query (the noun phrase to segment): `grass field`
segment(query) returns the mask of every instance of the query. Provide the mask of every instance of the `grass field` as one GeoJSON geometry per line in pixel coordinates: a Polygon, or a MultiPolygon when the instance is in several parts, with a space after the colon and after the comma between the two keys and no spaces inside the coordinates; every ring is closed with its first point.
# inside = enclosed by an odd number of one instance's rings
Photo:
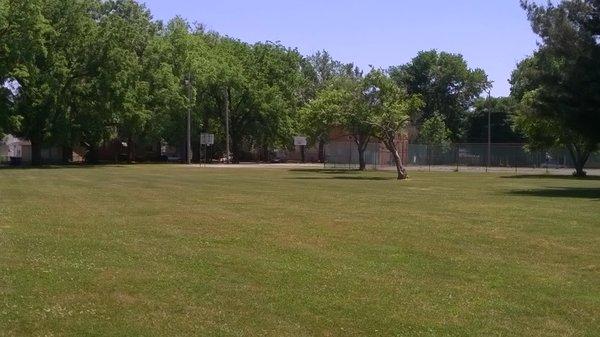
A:
{"type": "Polygon", "coordinates": [[[576,180],[565,177],[526,177],[457,173],[414,173],[409,181],[395,182],[393,172],[353,172],[252,169],[203,169],[169,165],[11,170],[0,170],[0,336],[162,336],[167,335],[252,336],[600,336],[600,179],[576,180]]]}

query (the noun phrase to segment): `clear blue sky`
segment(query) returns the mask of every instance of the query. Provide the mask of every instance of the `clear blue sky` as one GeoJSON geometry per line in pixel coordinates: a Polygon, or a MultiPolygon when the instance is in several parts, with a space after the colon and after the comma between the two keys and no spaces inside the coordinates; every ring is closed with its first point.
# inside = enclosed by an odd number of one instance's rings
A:
{"type": "Polygon", "coordinates": [[[146,4],[156,19],[167,20],[179,14],[192,22],[201,22],[210,29],[251,43],[261,41],[279,41],[288,47],[297,47],[301,53],[308,55],[318,50],[327,49],[335,59],[345,62],[353,62],[365,70],[370,65],[385,68],[407,62],[421,50],[435,49],[462,54],[473,68],[478,67],[483,68],[494,83],[493,94],[499,96],[508,94],[510,86],[507,81],[517,62],[533,52],[536,46],[536,39],[517,0],[289,0],[140,0],[146,4]]]}

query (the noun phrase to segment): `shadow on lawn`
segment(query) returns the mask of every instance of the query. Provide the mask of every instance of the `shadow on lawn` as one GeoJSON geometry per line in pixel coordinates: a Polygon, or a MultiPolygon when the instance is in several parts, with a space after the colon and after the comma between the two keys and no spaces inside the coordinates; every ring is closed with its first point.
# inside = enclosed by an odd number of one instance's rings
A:
{"type": "Polygon", "coordinates": [[[358,176],[331,176],[327,177],[291,177],[287,179],[298,180],[354,180],[375,181],[384,181],[395,180],[394,178],[388,177],[378,177],[358,176]]]}
{"type": "Polygon", "coordinates": [[[331,180],[329,179],[338,180],[356,180],[375,181],[379,181],[394,180],[394,177],[379,177],[365,176],[361,174],[365,173],[358,170],[350,170],[328,169],[291,169],[290,172],[307,173],[316,173],[325,175],[321,177],[317,176],[291,177],[287,179],[304,180],[331,180]]]}
{"type": "Polygon", "coordinates": [[[595,199],[600,199],[600,188],[549,188],[545,189],[525,190],[516,190],[509,192],[511,195],[524,196],[542,197],[565,198],[572,198],[595,199]]]}
{"type": "Polygon", "coordinates": [[[551,174],[541,175],[529,175],[523,174],[525,175],[520,175],[504,176],[501,178],[508,179],[548,179],[571,180],[580,180],[582,181],[589,180],[591,181],[600,180],[600,176],[588,176],[583,178],[577,177],[570,175],[555,175],[551,174]]]}
{"type": "Polygon", "coordinates": [[[18,166],[0,166],[0,170],[13,170],[17,171],[24,170],[45,170],[68,169],[90,169],[94,168],[105,167],[118,168],[125,167],[124,165],[116,164],[66,164],[62,165],[58,164],[56,165],[46,165],[34,166],[30,165],[18,166]]]}
{"type": "Polygon", "coordinates": [[[354,170],[332,169],[291,169],[288,171],[293,172],[307,173],[311,173],[330,174],[328,175],[335,174],[358,174],[362,172],[358,170],[354,170]]]}

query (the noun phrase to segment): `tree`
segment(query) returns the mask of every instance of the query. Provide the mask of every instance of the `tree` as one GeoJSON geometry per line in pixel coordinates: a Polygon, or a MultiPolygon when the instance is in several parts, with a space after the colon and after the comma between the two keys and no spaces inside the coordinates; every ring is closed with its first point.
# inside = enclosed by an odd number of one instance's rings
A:
{"type": "Polygon", "coordinates": [[[334,78],[339,76],[341,74],[343,66],[341,62],[334,60],[326,50],[322,50],[324,51],[319,51],[312,55],[307,58],[308,61],[312,68],[314,76],[310,78],[314,81],[314,84],[317,90],[324,87],[326,83],[327,83],[334,78]]]}
{"type": "Polygon", "coordinates": [[[253,137],[264,150],[274,147],[288,147],[293,136],[297,130],[297,122],[299,118],[299,111],[303,103],[300,97],[303,83],[303,75],[300,70],[300,65],[302,57],[296,49],[290,49],[279,44],[267,42],[255,44],[252,48],[251,64],[245,65],[254,72],[249,78],[258,123],[256,124],[253,137]]]}
{"type": "MultiPolygon", "coordinates": [[[[72,122],[73,105],[86,82],[87,73],[85,57],[89,44],[94,35],[94,22],[90,13],[99,4],[94,1],[83,2],[74,0],[45,0],[33,2],[24,10],[32,10],[9,24],[9,30],[15,34],[15,44],[11,46],[17,56],[24,53],[25,57],[18,57],[7,77],[16,83],[17,92],[14,96],[14,112],[18,114],[20,123],[17,134],[28,138],[32,145],[32,161],[34,165],[41,163],[41,151],[44,143],[66,146],[72,142],[72,131],[74,126],[72,122]],[[33,27],[33,34],[26,31],[33,27]]],[[[17,12],[11,14],[19,15],[21,1],[16,1],[12,8],[17,12]]]]}
{"type": "Polygon", "coordinates": [[[519,110],[515,118],[516,126],[528,137],[531,147],[566,146],[569,150],[576,170],[575,175],[581,177],[585,176],[584,167],[591,153],[598,149],[600,141],[600,81],[600,42],[598,38],[600,34],[600,2],[592,0],[561,1],[558,5],[549,4],[542,6],[530,1],[522,1],[522,6],[527,12],[534,31],[542,40],[539,50],[531,57],[521,62],[513,74],[511,94],[519,103],[519,110]]]}
{"type": "Polygon", "coordinates": [[[407,126],[420,112],[424,104],[419,95],[409,94],[381,70],[373,70],[365,77],[365,82],[364,95],[367,100],[370,112],[369,117],[369,121],[373,127],[375,136],[383,143],[393,156],[397,171],[397,176],[398,180],[403,180],[408,178],[407,172],[403,164],[398,148],[398,143],[407,126]]]}
{"type": "Polygon", "coordinates": [[[132,0],[110,0],[102,3],[100,19],[98,23],[99,31],[97,42],[97,51],[99,56],[97,60],[98,71],[96,77],[97,109],[102,112],[104,116],[110,116],[112,122],[117,128],[117,136],[121,136],[127,139],[128,159],[131,162],[135,160],[135,146],[137,138],[144,133],[151,115],[148,108],[150,89],[144,70],[143,60],[150,41],[156,30],[156,26],[152,23],[150,14],[145,7],[132,0]]]}
{"type": "Polygon", "coordinates": [[[492,143],[519,143],[523,141],[523,136],[513,128],[513,115],[516,113],[517,105],[515,101],[512,97],[501,97],[497,98],[492,97],[488,98],[480,98],[475,103],[472,111],[469,116],[469,128],[467,134],[467,139],[469,142],[480,143],[487,142],[488,134],[488,111],[490,115],[491,125],[491,139],[492,143]]]}
{"type": "Polygon", "coordinates": [[[468,111],[483,91],[491,85],[483,69],[470,69],[467,63],[461,55],[432,50],[419,53],[409,64],[390,68],[390,75],[398,85],[406,88],[408,94],[420,94],[424,102],[422,116],[415,121],[419,125],[437,113],[441,114],[444,118],[448,127],[451,131],[451,137],[454,142],[463,138],[468,126],[468,111]]]}
{"type": "MultiPolygon", "coordinates": [[[[319,51],[303,60],[303,70],[306,81],[305,86],[305,103],[314,98],[332,82],[340,78],[355,79],[362,78],[363,74],[358,67],[351,63],[345,64],[339,61],[333,59],[327,51],[319,51]]],[[[319,157],[321,162],[324,162],[324,146],[329,139],[329,135],[334,125],[320,122],[327,122],[331,116],[327,116],[328,110],[320,112],[313,111],[313,114],[304,114],[303,117],[310,117],[313,119],[304,118],[301,122],[301,128],[304,133],[310,136],[309,139],[317,143],[319,147],[319,157]]]]}
{"type": "Polygon", "coordinates": [[[445,123],[444,119],[441,115],[436,113],[430,118],[424,122],[421,128],[419,137],[422,142],[429,145],[443,146],[447,146],[450,142],[450,131],[447,127],[445,123]]]}
{"type": "Polygon", "coordinates": [[[336,127],[341,128],[349,132],[357,147],[359,158],[359,170],[366,170],[366,162],[365,153],[368,145],[373,135],[373,127],[369,120],[369,116],[370,112],[367,101],[364,95],[364,83],[362,78],[340,77],[329,82],[329,85],[320,91],[315,99],[310,102],[303,110],[304,122],[312,129],[322,133],[327,133],[332,129],[336,127]]]}
{"type": "Polygon", "coordinates": [[[333,128],[340,125],[338,117],[334,113],[337,109],[337,105],[342,100],[338,96],[340,93],[332,88],[322,88],[314,98],[309,100],[300,110],[299,129],[302,133],[308,136],[310,143],[319,143],[319,156],[320,161],[324,162],[323,149],[326,140],[328,140],[329,134],[333,128]]]}
{"type": "Polygon", "coordinates": [[[42,0],[24,1],[0,0],[0,136],[5,132],[15,132],[19,129],[21,118],[15,114],[15,95],[20,86],[15,77],[26,76],[26,65],[32,63],[37,55],[46,54],[45,41],[50,28],[42,13],[42,0]]]}

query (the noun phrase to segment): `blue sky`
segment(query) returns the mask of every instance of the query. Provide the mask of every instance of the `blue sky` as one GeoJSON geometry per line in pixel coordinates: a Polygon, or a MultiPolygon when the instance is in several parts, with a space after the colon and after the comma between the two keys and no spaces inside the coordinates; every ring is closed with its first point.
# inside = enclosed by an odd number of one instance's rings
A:
{"type": "Polygon", "coordinates": [[[209,29],[249,42],[268,41],[279,41],[288,47],[297,47],[301,53],[308,55],[318,50],[327,49],[335,59],[345,62],[353,62],[365,70],[370,65],[385,68],[407,62],[421,50],[437,49],[464,55],[470,66],[483,68],[494,83],[493,94],[498,96],[507,95],[510,87],[507,81],[517,62],[532,53],[536,46],[536,39],[517,0],[313,0],[220,0],[216,1],[192,0],[140,0],[146,4],[156,19],[167,20],[179,14],[192,22],[204,23],[209,29]]]}

